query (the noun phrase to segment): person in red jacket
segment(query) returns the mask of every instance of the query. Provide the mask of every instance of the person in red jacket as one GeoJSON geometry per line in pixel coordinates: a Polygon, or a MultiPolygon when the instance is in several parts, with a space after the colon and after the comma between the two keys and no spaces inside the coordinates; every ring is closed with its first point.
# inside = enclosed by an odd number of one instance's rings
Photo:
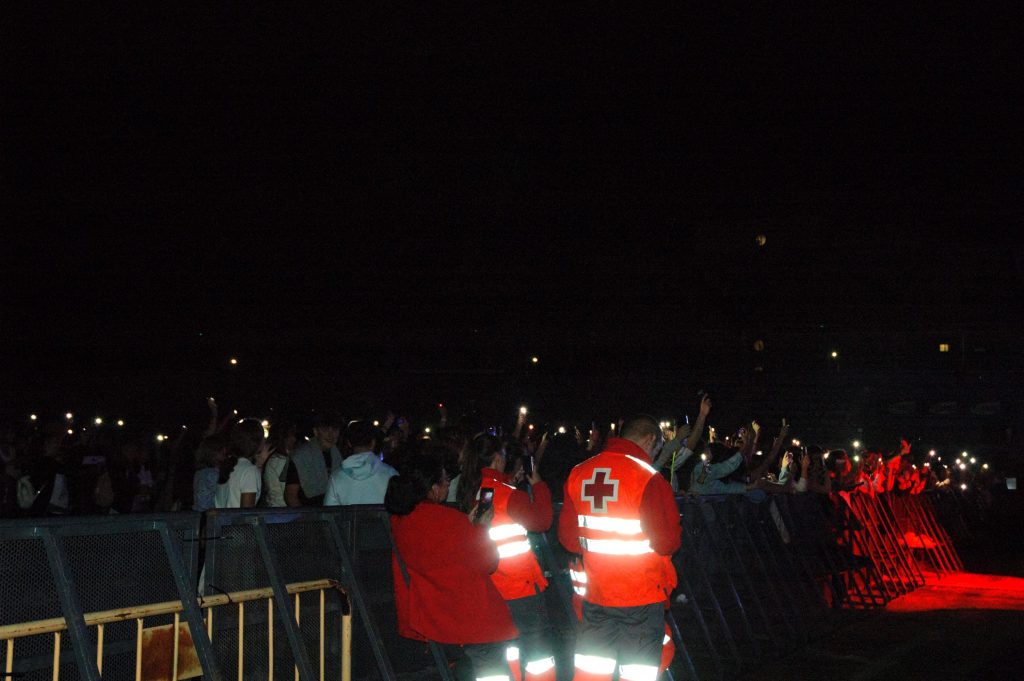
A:
{"type": "Polygon", "coordinates": [[[655,681],[658,675],[664,632],[664,610],[669,594],[676,584],[676,575],[670,557],[681,545],[679,516],[671,486],[651,465],[651,454],[663,437],[658,422],[643,414],[630,419],[622,426],[620,438],[609,438],[604,451],[576,466],[567,479],[558,529],[559,540],[568,551],[582,555],[585,590],[574,660],[576,681],[610,680],[618,665],[619,677],[625,681],[655,681]]]}
{"type": "Polygon", "coordinates": [[[520,634],[519,645],[508,650],[508,661],[516,681],[524,678],[520,672],[524,670],[526,681],[554,681],[556,677],[555,662],[543,592],[548,584],[529,543],[527,532],[546,532],[552,524],[553,511],[550,491],[534,466],[528,478],[533,496],[513,486],[506,473],[506,452],[501,439],[485,433],[475,437],[468,446],[460,476],[463,509],[477,504],[483,490],[491,490],[494,517],[490,524],[489,535],[496,545],[500,559],[498,568],[490,577],[507,603],[520,634]]]}
{"type": "Polygon", "coordinates": [[[430,448],[408,459],[398,475],[390,479],[385,498],[385,508],[391,515],[391,525],[396,551],[392,564],[399,634],[417,640],[461,645],[472,662],[476,680],[510,681],[511,677],[506,659],[506,649],[513,645],[518,633],[506,603],[490,578],[499,563],[498,550],[486,531],[494,511],[488,511],[477,518],[475,506],[469,516],[443,505],[448,493],[449,481],[443,466],[443,453],[430,448]]]}

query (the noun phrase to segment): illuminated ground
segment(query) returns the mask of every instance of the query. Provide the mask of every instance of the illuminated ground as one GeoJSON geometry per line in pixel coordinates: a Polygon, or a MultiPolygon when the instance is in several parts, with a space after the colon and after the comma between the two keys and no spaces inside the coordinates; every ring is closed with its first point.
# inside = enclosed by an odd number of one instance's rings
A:
{"type": "Polygon", "coordinates": [[[868,613],[793,655],[763,664],[745,679],[825,679],[829,681],[882,679],[1024,679],[1024,582],[1022,578],[968,573],[958,573],[930,581],[926,586],[889,604],[884,613],[868,613]]]}

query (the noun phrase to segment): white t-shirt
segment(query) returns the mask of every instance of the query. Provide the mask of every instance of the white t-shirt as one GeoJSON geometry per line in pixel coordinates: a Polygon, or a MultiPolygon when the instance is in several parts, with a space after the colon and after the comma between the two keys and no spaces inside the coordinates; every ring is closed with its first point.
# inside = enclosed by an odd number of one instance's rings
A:
{"type": "Polygon", "coordinates": [[[226,483],[218,485],[214,500],[216,508],[240,508],[241,494],[248,493],[255,493],[258,500],[262,485],[260,470],[248,458],[239,458],[226,483]]]}

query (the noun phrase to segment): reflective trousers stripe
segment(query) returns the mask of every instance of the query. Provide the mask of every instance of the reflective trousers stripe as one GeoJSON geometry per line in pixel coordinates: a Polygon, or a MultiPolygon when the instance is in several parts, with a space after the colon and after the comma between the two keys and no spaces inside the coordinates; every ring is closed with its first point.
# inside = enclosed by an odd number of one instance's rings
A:
{"type": "Polygon", "coordinates": [[[537,660],[534,660],[527,663],[525,668],[526,674],[541,674],[555,668],[555,661],[553,657],[548,657],[537,660]]]}
{"type": "Polygon", "coordinates": [[[511,646],[506,649],[506,660],[510,662],[519,660],[520,656],[519,647],[511,646]]]}
{"type": "Polygon", "coordinates": [[[620,678],[627,681],[656,681],[660,669],[656,666],[632,664],[633,665],[620,665],[619,669],[620,673],[620,678]]]}
{"type": "Polygon", "coordinates": [[[592,674],[611,674],[615,671],[616,661],[614,658],[609,658],[598,656],[575,654],[574,659],[574,666],[581,671],[592,674]]]}

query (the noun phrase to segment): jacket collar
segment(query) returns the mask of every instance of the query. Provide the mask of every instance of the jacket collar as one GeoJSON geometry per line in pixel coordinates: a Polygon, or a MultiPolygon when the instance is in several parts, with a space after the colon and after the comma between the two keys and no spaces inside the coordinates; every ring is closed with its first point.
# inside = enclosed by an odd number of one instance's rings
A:
{"type": "Polygon", "coordinates": [[[629,440],[622,438],[609,438],[604,449],[605,452],[609,452],[627,455],[640,459],[646,463],[651,464],[651,458],[640,446],[629,440]]]}

